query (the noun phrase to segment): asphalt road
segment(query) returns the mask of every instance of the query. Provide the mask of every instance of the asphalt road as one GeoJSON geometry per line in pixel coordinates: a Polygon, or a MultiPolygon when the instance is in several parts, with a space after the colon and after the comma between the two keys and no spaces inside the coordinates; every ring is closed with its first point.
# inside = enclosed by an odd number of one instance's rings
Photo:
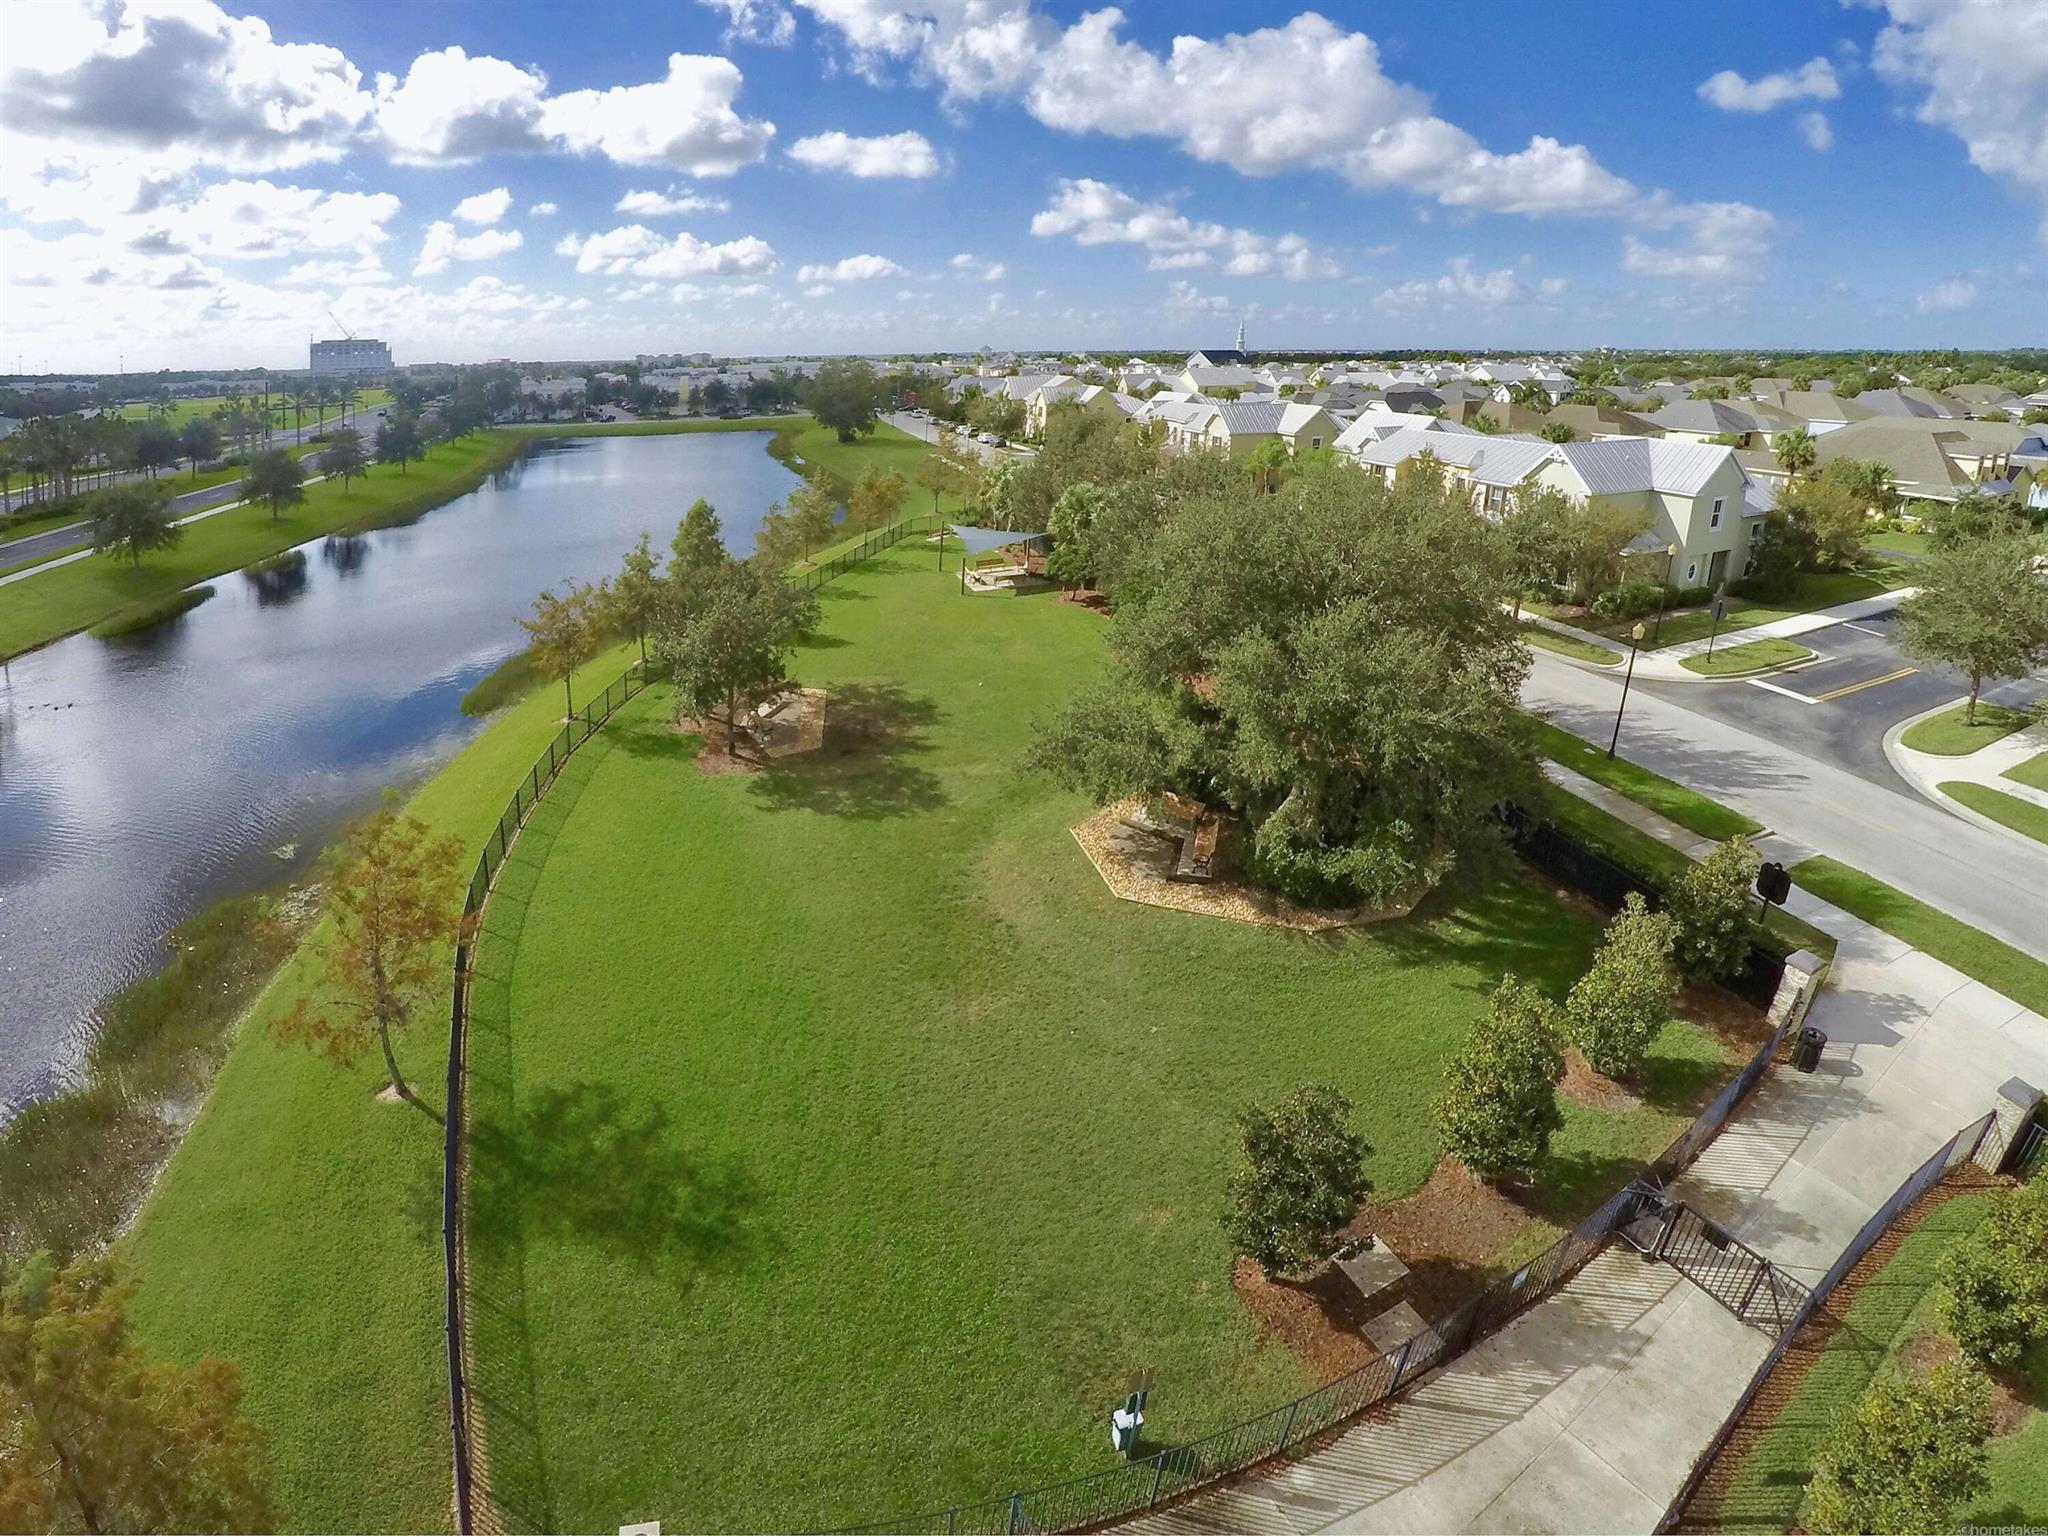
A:
{"type": "MultiPolygon", "coordinates": [[[[88,541],[84,523],[75,523],[0,544],[0,567],[12,566],[79,548],[88,541]]],[[[176,518],[237,498],[240,492],[240,480],[232,480],[213,486],[172,496],[168,505],[176,518]]],[[[372,433],[385,412],[383,406],[357,413],[346,423],[372,433]]],[[[279,437],[280,446],[296,445],[298,432],[288,432],[279,437]]],[[[344,423],[331,420],[322,430],[327,432],[344,423]]],[[[317,463],[318,453],[307,456],[309,470],[317,463]]],[[[309,436],[314,430],[310,427],[302,430],[309,436]]]]}
{"type": "MultiPolygon", "coordinates": [[[[898,429],[929,443],[936,443],[939,437],[938,424],[930,417],[913,416],[906,411],[887,414],[883,419],[898,429]]],[[[969,432],[962,430],[957,435],[959,442],[976,453],[987,463],[1006,455],[1030,456],[1035,450],[1020,447],[1005,449],[981,443],[969,432]]]]}
{"type": "MultiPolygon", "coordinates": [[[[1800,635],[1799,640],[1817,653],[1818,660],[1791,671],[1742,683],[1688,684],[1636,682],[1635,690],[1751,732],[1888,789],[1904,788],[1883,754],[1883,735],[1896,723],[1965,696],[1968,679],[1948,669],[1917,663],[1898,650],[1896,611],[1800,635]]],[[[1986,689],[1985,698],[2018,705],[2044,691],[2041,681],[2020,681],[1986,689]]]]}
{"type": "MultiPolygon", "coordinates": [[[[1847,766],[1865,755],[1861,745],[1836,753],[1830,745],[1839,738],[1858,743],[1914,710],[1912,690],[1901,687],[1886,704],[1853,704],[1832,721],[1820,711],[1894,686],[1879,683],[1812,706],[1739,683],[1637,687],[1630,692],[1621,733],[1621,755],[1747,814],[1800,845],[1824,852],[2048,961],[2048,847],[1963,820],[1923,798],[1886,771],[1883,780],[1847,766]],[[1817,743],[1831,754],[1818,757],[1801,743],[1817,743]]],[[[1621,691],[1621,678],[1538,653],[1523,697],[1530,706],[1585,739],[1606,745],[1621,691]]],[[[1955,696],[1937,688],[1931,702],[1955,696]]]]}

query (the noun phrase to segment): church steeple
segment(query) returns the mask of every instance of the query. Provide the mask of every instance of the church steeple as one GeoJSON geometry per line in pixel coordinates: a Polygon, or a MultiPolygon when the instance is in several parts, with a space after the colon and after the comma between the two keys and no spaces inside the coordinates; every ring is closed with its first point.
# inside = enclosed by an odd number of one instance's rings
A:
{"type": "Polygon", "coordinates": [[[1245,332],[1243,323],[1241,318],[1236,333],[1236,350],[1242,355],[1245,350],[1245,332]]]}

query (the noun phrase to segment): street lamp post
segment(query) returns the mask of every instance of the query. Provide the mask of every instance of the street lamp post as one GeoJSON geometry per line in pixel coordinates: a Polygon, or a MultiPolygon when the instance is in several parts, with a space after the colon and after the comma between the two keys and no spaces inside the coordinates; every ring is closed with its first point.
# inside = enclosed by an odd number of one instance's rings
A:
{"type": "Polygon", "coordinates": [[[1660,593],[1659,603],[1651,635],[1652,643],[1656,644],[1661,634],[1661,621],[1671,590],[1670,577],[1679,548],[1678,543],[1674,542],[1667,546],[1667,565],[1660,593]]]}
{"type": "Polygon", "coordinates": [[[1615,757],[1619,735],[1638,647],[1646,635],[1646,626],[1639,622],[1631,630],[1631,649],[1624,681],[1624,685],[1607,754],[1610,760],[1615,757]]]}

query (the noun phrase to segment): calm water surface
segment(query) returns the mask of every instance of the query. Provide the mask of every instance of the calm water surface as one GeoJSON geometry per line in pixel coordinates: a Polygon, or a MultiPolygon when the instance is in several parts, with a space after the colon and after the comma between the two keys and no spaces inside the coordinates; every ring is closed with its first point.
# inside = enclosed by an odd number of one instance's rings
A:
{"type": "Polygon", "coordinates": [[[798,483],[765,449],[766,433],[710,433],[547,441],[493,482],[403,527],[306,544],[303,580],[262,581],[236,572],[213,579],[214,599],[146,635],[108,643],[82,634],[19,659],[0,672],[0,1113],[61,1083],[79,1062],[105,998],[163,963],[163,933],[214,900],[288,879],[388,785],[413,785],[453,755],[484,723],[459,714],[462,693],[522,643],[516,620],[543,586],[607,576],[643,528],[664,548],[687,504],[701,494],[719,509],[733,553],[749,553],[760,514],[798,483]]]}

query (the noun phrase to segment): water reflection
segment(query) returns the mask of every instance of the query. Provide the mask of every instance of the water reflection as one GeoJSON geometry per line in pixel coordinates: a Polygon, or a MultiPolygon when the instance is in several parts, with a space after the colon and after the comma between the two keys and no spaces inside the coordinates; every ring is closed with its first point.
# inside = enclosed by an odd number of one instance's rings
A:
{"type": "Polygon", "coordinates": [[[217,596],[177,620],[114,644],[79,635],[0,667],[0,1104],[43,1092],[79,1059],[99,1000],[160,962],[160,934],[213,899],[270,884],[303,868],[348,819],[373,805],[382,785],[417,783],[480,728],[458,712],[461,695],[520,642],[515,620],[543,586],[607,576],[643,527],[664,547],[684,509],[700,494],[721,508],[735,552],[748,551],[757,516],[796,483],[766,452],[762,433],[592,439],[552,443],[475,492],[406,525],[316,541],[273,569],[214,578],[217,596]]]}

